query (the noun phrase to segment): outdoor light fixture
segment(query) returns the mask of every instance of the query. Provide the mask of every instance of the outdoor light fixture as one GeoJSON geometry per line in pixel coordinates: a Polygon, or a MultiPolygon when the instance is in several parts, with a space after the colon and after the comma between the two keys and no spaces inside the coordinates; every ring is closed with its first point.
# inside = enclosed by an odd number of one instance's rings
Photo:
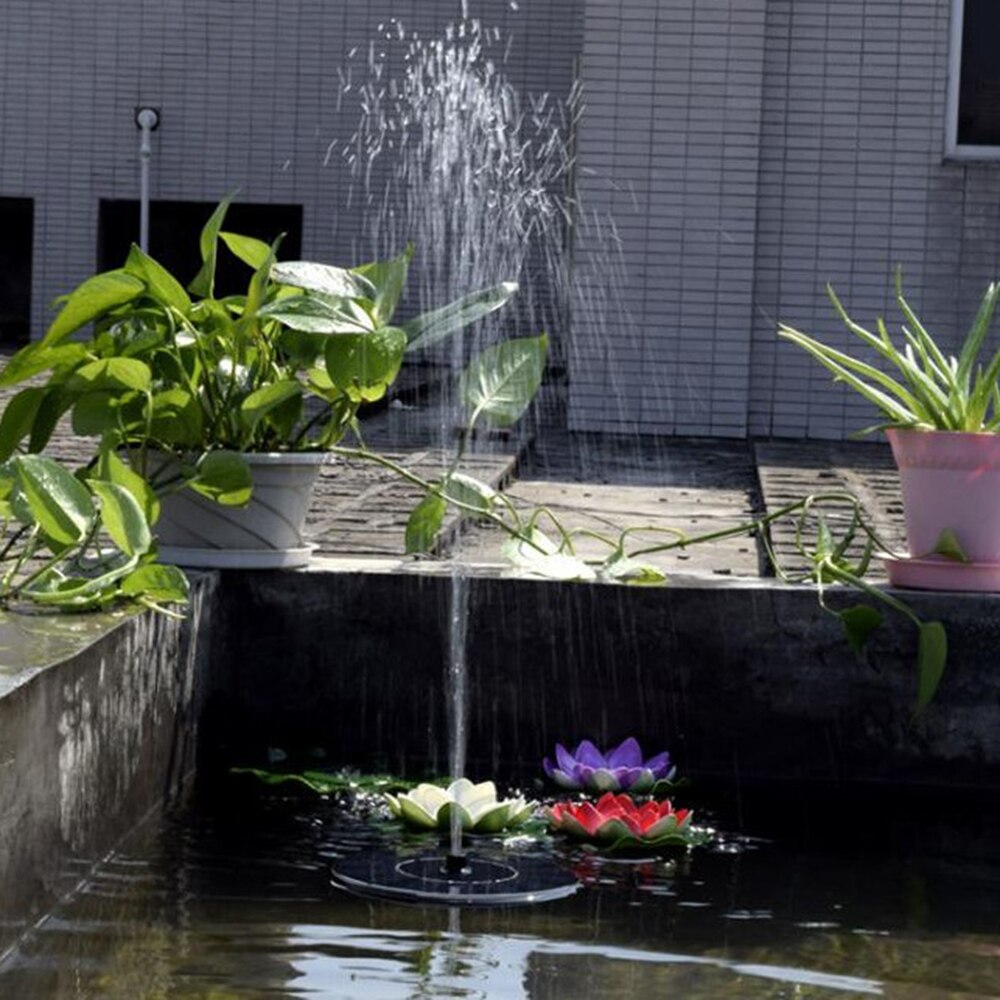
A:
{"type": "Polygon", "coordinates": [[[154,131],[159,127],[160,121],[160,113],[158,109],[150,106],[144,106],[135,108],[135,114],[134,118],[136,126],[143,131],[154,131]]]}
{"type": "Polygon", "coordinates": [[[134,120],[141,133],[139,152],[140,164],[140,222],[139,245],[144,252],[148,252],[149,234],[149,165],[152,155],[151,135],[160,125],[160,114],[158,109],[147,106],[136,108],[134,120]]]}

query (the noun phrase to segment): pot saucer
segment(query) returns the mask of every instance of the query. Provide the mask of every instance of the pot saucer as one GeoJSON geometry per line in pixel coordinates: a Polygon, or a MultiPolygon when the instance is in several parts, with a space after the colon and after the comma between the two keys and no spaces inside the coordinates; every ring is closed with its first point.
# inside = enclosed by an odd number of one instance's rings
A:
{"type": "Polygon", "coordinates": [[[942,557],[914,557],[910,558],[883,558],[891,587],[945,591],[1000,592],[1000,563],[971,562],[967,563],[959,562],[942,557]]]}
{"type": "Polygon", "coordinates": [[[239,569],[281,569],[298,568],[308,565],[315,546],[311,545],[302,547],[281,549],[235,549],[160,545],[159,557],[162,562],[190,568],[239,569]]]}

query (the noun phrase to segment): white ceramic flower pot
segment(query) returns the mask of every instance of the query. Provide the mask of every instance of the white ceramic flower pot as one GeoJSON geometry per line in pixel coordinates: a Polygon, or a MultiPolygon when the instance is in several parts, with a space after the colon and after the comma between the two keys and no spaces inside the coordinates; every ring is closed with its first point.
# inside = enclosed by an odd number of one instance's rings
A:
{"type": "Polygon", "coordinates": [[[312,550],[303,538],[303,528],[320,468],[330,457],[323,453],[291,453],[243,454],[253,473],[253,490],[251,500],[246,507],[230,507],[215,503],[188,489],[164,498],[160,518],[155,527],[161,560],[183,566],[205,568],[291,568],[307,565],[312,550]]]}

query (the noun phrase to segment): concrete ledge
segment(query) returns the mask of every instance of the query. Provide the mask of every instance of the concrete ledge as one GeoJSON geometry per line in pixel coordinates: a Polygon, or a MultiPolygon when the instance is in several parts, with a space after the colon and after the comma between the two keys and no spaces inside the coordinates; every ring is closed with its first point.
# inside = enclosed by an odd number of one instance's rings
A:
{"type": "MultiPolygon", "coordinates": [[[[1000,596],[907,594],[919,613],[946,621],[951,643],[950,667],[934,704],[912,727],[908,722],[915,695],[915,631],[904,619],[888,619],[863,664],[849,651],[838,624],[819,609],[812,591],[764,581],[679,580],[665,588],[632,588],[474,575],[469,576],[470,771],[479,774],[521,769],[530,774],[555,742],[582,738],[611,741],[633,733],[650,746],[668,746],[686,772],[705,776],[1000,788],[1000,614],[1000,596]]],[[[335,764],[378,765],[411,772],[446,769],[445,674],[451,583],[439,570],[376,573],[354,570],[347,563],[299,574],[224,574],[218,646],[211,658],[204,732],[206,759],[220,767],[263,760],[270,746],[298,752],[321,748],[335,764]]]]}
{"type": "Polygon", "coordinates": [[[182,623],[157,615],[32,616],[6,615],[0,623],[3,665],[0,669],[0,886],[0,954],[84,876],[144,814],[177,789],[192,768],[195,727],[195,667],[199,642],[204,640],[208,624],[207,605],[212,599],[218,578],[205,574],[194,582],[189,621],[182,623]]]}

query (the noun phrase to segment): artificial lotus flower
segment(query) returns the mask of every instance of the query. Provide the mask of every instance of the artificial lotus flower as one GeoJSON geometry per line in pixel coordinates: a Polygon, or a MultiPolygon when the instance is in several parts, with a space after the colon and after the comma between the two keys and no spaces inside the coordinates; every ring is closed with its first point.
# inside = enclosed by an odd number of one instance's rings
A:
{"type": "Polygon", "coordinates": [[[450,830],[452,810],[458,809],[462,828],[466,832],[491,834],[520,825],[531,816],[534,806],[520,797],[503,800],[498,799],[495,784],[491,781],[474,784],[463,776],[444,789],[434,784],[421,783],[409,792],[397,796],[385,793],[384,797],[393,815],[415,828],[450,830]]]}
{"type": "Polygon", "coordinates": [[[631,737],[603,755],[592,742],[584,739],[571,754],[561,743],[555,746],[556,765],[547,757],[543,760],[543,767],[547,775],[562,787],[576,790],[585,788],[604,792],[629,790],[634,793],[648,792],[659,780],[671,780],[676,771],[670,764],[669,753],[663,752],[644,761],[639,743],[631,737]]]}
{"type": "Polygon", "coordinates": [[[674,843],[689,845],[701,840],[700,832],[692,828],[693,811],[684,809],[674,810],[670,801],[648,802],[638,806],[630,795],[607,792],[594,804],[589,802],[577,803],[565,802],[557,803],[548,810],[549,823],[555,829],[582,839],[597,841],[617,847],[642,846],[659,846],[674,843]]]}

